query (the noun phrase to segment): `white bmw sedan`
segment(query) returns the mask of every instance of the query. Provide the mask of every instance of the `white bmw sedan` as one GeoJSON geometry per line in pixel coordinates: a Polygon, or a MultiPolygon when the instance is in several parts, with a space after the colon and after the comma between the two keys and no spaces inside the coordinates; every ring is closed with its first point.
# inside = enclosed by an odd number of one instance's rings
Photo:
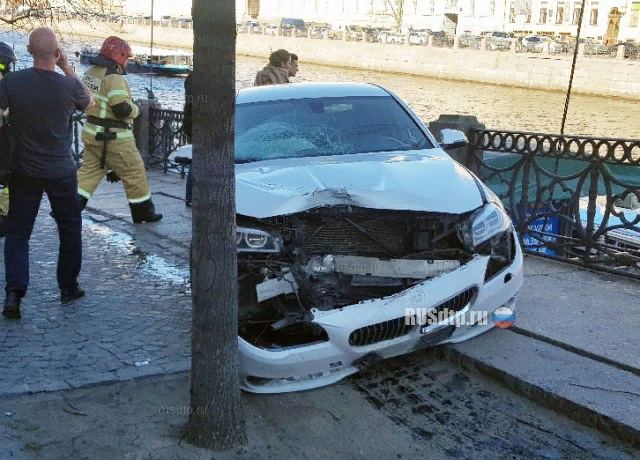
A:
{"type": "Polygon", "coordinates": [[[523,280],[523,257],[510,219],[497,196],[468,170],[444,152],[467,144],[463,132],[446,131],[441,145],[406,104],[388,90],[371,84],[311,83],[249,88],[237,94],[235,156],[239,301],[239,341],[241,386],[248,392],[269,393],[305,390],[332,384],[376,362],[427,347],[467,340],[494,327],[492,313],[503,306],[513,311],[523,280]]]}

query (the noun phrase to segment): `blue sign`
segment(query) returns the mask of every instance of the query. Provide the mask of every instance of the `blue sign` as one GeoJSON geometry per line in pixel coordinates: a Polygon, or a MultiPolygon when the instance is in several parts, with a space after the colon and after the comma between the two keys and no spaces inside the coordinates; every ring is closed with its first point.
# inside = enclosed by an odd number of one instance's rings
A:
{"type": "MultiPolygon", "coordinates": [[[[525,234],[523,238],[523,249],[533,252],[537,252],[555,256],[556,252],[555,250],[544,246],[544,241],[555,242],[557,238],[552,235],[558,235],[559,231],[559,216],[544,216],[535,220],[529,224],[528,228],[531,232],[535,232],[535,237],[529,234],[525,234]],[[545,233],[542,235],[539,233],[545,233]]],[[[544,214],[547,209],[537,208],[535,214],[544,214]]],[[[526,219],[530,218],[534,211],[533,209],[529,208],[526,219]]]]}

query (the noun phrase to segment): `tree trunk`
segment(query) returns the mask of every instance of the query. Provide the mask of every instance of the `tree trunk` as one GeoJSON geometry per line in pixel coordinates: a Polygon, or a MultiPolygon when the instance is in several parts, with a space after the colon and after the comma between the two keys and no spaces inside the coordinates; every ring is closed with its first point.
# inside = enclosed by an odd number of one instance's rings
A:
{"type": "Polygon", "coordinates": [[[218,450],[226,450],[246,443],[247,439],[238,378],[238,312],[237,261],[235,227],[234,127],[235,121],[235,0],[194,0],[192,10],[194,38],[193,107],[193,218],[191,253],[192,290],[193,306],[191,392],[190,412],[185,435],[187,441],[193,444],[218,450]]]}

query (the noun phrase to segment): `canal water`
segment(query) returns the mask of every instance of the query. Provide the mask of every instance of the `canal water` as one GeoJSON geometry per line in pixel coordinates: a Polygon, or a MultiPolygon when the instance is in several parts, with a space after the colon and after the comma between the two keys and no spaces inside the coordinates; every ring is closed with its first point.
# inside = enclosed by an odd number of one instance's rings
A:
{"type": "MultiPolygon", "coordinates": [[[[426,124],[434,120],[441,114],[455,114],[474,115],[490,129],[559,133],[564,109],[565,93],[432,79],[408,75],[373,72],[307,64],[304,56],[300,56],[300,72],[294,81],[343,81],[376,83],[391,90],[407,102],[426,124]]],[[[640,139],[640,102],[621,99],[585,96],[573,94],[565,130],[566,134],[640,139]]],[[[145,88],[152,88],[156,97],[165,108],[181,110],[184,99],[183,79],[131,74],[127,77],[135,97],[146,97],[145,88]]],[[[238,55],[236,64],[237,88],[244,88],[252,85],[256,72],[266,64],[265,60],[238,55]]],[[[0,40],[14,46],[20,59],[19,68],[30,66],[32,61],[26,49],[27,38],[24,33],[0,32],[0,40]]],[[[100,46],[101,40],[66,39],[63,43],[78,73],[82,74],[87,69],[74,54],[84,45],[100,46]]]]}

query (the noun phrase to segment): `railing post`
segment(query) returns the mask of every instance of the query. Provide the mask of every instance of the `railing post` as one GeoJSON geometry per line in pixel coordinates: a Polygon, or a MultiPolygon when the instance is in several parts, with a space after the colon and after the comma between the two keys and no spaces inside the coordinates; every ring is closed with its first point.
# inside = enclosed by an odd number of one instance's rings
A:
{"type": "MultiPolygon", "coordinates": [[[[462,131],[470,141],[475,131],[481,131],[486,129],[485,125],[479,122],[475,116],[457,115],[449,115],[445,114],[429,124],[428,128],[440,143],[442,141],[441,132],[442,129],[453,129],[462,131]]],[[[449,151],[447,152],[453,159],[466,166],[475,173],[479,172],[476,158],[483,159],[483,152],[475,152],[475,148],[470,143],[468,146],[449,151]]]]}
{"type": "Polygon", "coordinates": [[[480,50],[482,51],[486,51],[487,49],[487,38],[485,37],[481,39],[480,44],[480,50]]]}
{"type": "Polygon", "coordinates": [[[453,48],[456,49],[460,49],[459,37],[457,36],[454,37],[453,48]]]}
{"type": "Polygon", "coordinates": [[[136,141],[136,145],[145,164],[148,167],[152,157],[151,156],[154,152],[151,151],[152,139],[150,139],[151,133],[150,124],[151,126],[150,109],[161,109],[161,105],[158,101],[146,99],[142,99],[135,101],[140,105],[141,113],[138,118],[134,122],[134,136],[136,141]]]}
{"type": "Polygon", "coordinates": [[[623,60],[625,57],[625,45],[619,45],[617,50],[617,54],[616,59],[621,60],[623,60]]]}
{"type": "Polygon", "coordinates": [[[427,47],[433,47],[434,45],[434,36],[429,34],[427,42],[427,47]]]}
{"type": "Polygon", "coordinates": [[[511,39],[510,40],[510,50],[512,53],[516,53],[517,51],[517,39],[513,38],[511,39]]]}
{"type": "Polygon", "coordinates": [[[578,45],[578,54],[580,57],[584,57],[585,56],[586,44],[584,43],[582,43],[578,45]]]}
{"type": "Polygon", "coordinates": [[[549,54],[549,44],[548,42],[544,42],[543,45],[542,54],[549,54]]]}
{"type": "Polygon", "coordinates": [[[407,32],[405,35],[405,41],[404,45],[406,46],[410,46],[410,36],[411,36],[410,32],[407,32]]]}

